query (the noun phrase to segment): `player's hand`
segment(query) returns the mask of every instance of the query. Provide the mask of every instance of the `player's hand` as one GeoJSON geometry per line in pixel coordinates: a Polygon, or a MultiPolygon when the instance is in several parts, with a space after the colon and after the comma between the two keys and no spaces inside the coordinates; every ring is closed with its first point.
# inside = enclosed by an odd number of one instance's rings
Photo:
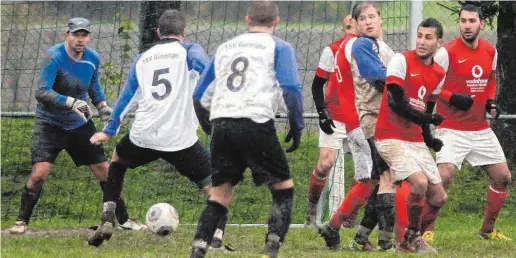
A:
{"type": "Polygon", "coordinates": [[[443,145],[443,142],[439,139],[434,137],[431,132],[430,125],[426,124],[425,124],[423,125],[422,126],[422,135],[426,146],[432,149],[436,152],[438,152],[442,149],[443,145]]]}
{"type": "Polygon", "coordinates": [[[432,137],[425,139],[425,143],[427,146],[428,147],[432,149],[436,152],[439,152],[442,148],[444,144],[443,143],[440,139],[432,137]]]}
{"type": "Polygon", "coordinates": [[[453,93],[451,97],[450,96],[449,104],[454,107],[460,110],[465,111],[469,110],[473,104],[474,102],[474,100],[471,95],[465,94],[459,94],[453,93]]]}
{"type": "Polygon", "coordinates": [[[324,108],[320,111],[318,112],[319,116],[319,124],[322,131],[327,134],[333,134],[334,132],[335,131],[331,128],[333,127],[334,128],[336,127],[330,115],[326,109],[324,108]]]}
{"type": "Polygon", "coordinates": [[[498,118],[500,114],[500,110],[498,106],[493,99],[488,99],[486,103],[486,112],[490,114],[494,119],[496,119],[498,118]]]}
{"type": "Polygon", "coordinates": [[[435,113],[433,113],[431,119],[431,123],[436,126],[440,125],[444,120],[444,117],[442,115],[435,113]]]}
{"type": "Polygon", "coordinates": [[[110,137],[106,134],[103,132],[97,132],[99,133],[95,133],[90,139],[90,143],[94,145],[100,145],[110,140],[110,137]]]}
{"type": "Polygon", "coordinates": [[[288,133],[285,139],[286,144],[287,143],[293,140],[293,144],[285,151],[288,153],[292,152],[299,148],[301,139],[301,131],[297,131],[297,132],[291,128],[288,133]]]}
{"type": "Polygon", "coordinates": [[[104,102],[100,102],[96,107],[98,111],[102,121],[105,123],[110,119],[113,109],[104,102]]]}
{"type": "Polygon", "coordinates": [[[66,104],[69,108],[70,108],[76,113],[81,116],[82,120],[85,122],[87,122],[92,113],[90,108],[87,102],[83,100],[77,99],[71,97],[67,97],[66,104]]]}

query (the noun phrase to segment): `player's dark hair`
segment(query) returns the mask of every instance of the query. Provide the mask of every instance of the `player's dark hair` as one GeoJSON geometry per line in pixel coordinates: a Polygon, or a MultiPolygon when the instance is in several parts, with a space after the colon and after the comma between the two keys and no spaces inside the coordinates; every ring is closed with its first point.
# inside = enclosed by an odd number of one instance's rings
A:
{"type": "Polygon", "coordinates": [[[418,27],[429,28],[434,28],[436,32],[438,39],[442,39],[443,35],[443,29],[442,25],[437,19],[433,18],[427,18],[420,23],[418,27]]]}
{"type": "Polygon", "coordinates": [[[478,6],[471,4],[465,4],[464,6],[463,4],[459,12],[459,19],[462,12],[462,11],[475,12],[478,14],[480,20],[482,20],[484,19],[482,9],[478,6]]]}
{"type": "Polygon", "coordinates": [[[249,17],[251,26],[262,26],[271,27],[273,22],[279,15],[279,10],[278,5],[271,1],[252,1],[247,11],[247,16],[249,17]]]}
{"type": "Polygon", "coordinates": [[[373,7],[375,8],[378,15],[378,16],[382,16],[381,15],[380,5],[374,2],[366,1],[368,2],[364,2],[360,3],[354,5],[352,9],[352,15],[353,19],[358,20],[358,18],[363,11],[367,8],[369,7],[373,7]]]}
{"type": "Polygon", "coordinates": [[[164,12],[161,16],[158,21],[158,27],[162,36],[167,36],[174,35],[178,36],[183,34],[186,26],[186,20],[184,15],[179,11],[174,9],[172,10],[168,10],[164,12]]]}

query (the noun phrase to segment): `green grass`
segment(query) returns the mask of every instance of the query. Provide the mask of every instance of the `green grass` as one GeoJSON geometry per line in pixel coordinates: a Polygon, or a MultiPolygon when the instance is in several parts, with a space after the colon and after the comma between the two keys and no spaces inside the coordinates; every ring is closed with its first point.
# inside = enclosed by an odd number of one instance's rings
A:
{"type": "MultiPolygon", "coordinates": [[[[126,257],[187,257],[195,228],[191,226],[181,225],[178,230],[172,236],[163,238],[155,236],[148,232],[128,232],[116,231],[112,239],[97,249],[90,247],[86,244],[87,233],[69,233],[65,235],[39,234],[22,236],[2,235],[1,252],[2,257],[126,257]]],[[[436,241],[435,246],[439,248],[439,254],[431,257],[514,257],[515,241],[500,242],[481,240],[477,237],[477,232],[480,221],[476,216],[456,216],[438,220],[436,227],[436,241]]],[[[280,257],[396,257],[397,253],[358,253],[345,250],[336,252],[327,250],[322,239],[317,234],[315,229],[303,228],[294,228],[289,231],[285,244],[281,248],[280,257]]],[[[258,257],[263,247],[263,238],[266,232],[266,228],[243,228],[229,226],[226,231],[225,241],[238,250],[232,253],[225,253],[209,252],[207,257],[258,257]]],[[[508,236],[516,236],[515,218],[499,219],[499,225],[508,236]]],[[[342,238],[341,242],[343,247],[347,247],[354,233],[354,230],[341,230],[342,238]]],[[[372,233],[372,243],[376,243],[376,233],[372,233]]],[[[420,257],[420,255],[405,255],[413,257],[420,257]]]]}
{"type": "MultiPolygon", "coordinates": [[[[173,238],[159,239],[146,233],[120,234],[108,244],[115,249],[104,248],[93,251],[83,243],[87,235],[74,235],[63,237],[50,235],[16,236],[2,235],[2,257],[84,257],[96,255],[110,257],[169,257],[186,256],[193,231],[192,227],[182,226],[173,238]]],[[[438,224],[438,245],[443,247],[442,255],[448,257],[510,257],[511,244],[499,244],[476,240],[476,232],[480,226],[483,215],[488,178],[482,170],[466,166],[458,174],[449,193],[449,201],[441,213],[442,217],[438,224]]],[[[62,153],[59,158],[44,189],[44,194],[35,210],[31,226],[35,230],[77,228],[84,228],[98,223],[102,207],[101,196],[97,181],[86,168],[75,168],[67,154],[62,153]]],[[[132,217],[143,220],[147,209],[153,204],[161,201],[170,203],[178,209],[182,223],[195,223],[205,203],[205,198],[186,180],[177,174],[173,168],[162,162],[156,162],[128,172],[123,191],[132,217]]],[[[2,175],[1,179],[2,229],[9,227],[17,214],[21,191],[30,171],[30,141],[33,119],[1,118],[2,175]]],[[[303,137],[300,149],[288,156],[296,188],[293,212],[293,223],[303,223],[307,202],[308,180],[318,156],[316,125],[308,124],[307,132],[303,137]]],[[[265,223],[268,216],[270,196],[266,187],[255,188],[247,175],[245,182],[237,187],[234,201],[230,210],[230,223],[265,223]]],[[[290,257],[313,257],[315,252],[326,258],[337,254],[324,250],[322,242],[311,229],[292,229],[282,255],[290,257]]],[[[262,247],[264,228],[252,229],[229,228],[228,240],[240,250],[231,257],[256,257],[262,247]]],[[[510,194],[500,215],[498,226],[510,236],[516,237],[516,221],[513,215],[516,211],[516,195],[510,194]]],[[[346,164],[346,181],[348,190],[352,175],[352,162],[348,156],[346,164]]],[[[106,150],[110,156],[118,138],[106,145],[106,150]]],[[[280,123],[278,127],[279,137],[283,140],[285,125],[280,123]]],[[[343,243],[347,243],[351,236],[350,231],[344,231],[343,243]]],[[[351,255],[346,252],[338,255],[345,257],[351,255]]],[[[128,129],[124,126],[119,137],[128,129]]],[[[205,142],[204,134],[199,134],[205,142]]]]}

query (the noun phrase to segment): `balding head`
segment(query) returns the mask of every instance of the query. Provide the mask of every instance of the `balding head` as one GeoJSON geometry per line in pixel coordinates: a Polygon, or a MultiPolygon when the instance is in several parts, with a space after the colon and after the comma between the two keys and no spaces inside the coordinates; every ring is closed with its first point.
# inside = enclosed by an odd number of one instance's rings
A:
{"type": "Polygon", "coordinates": [[[352,15],[347,15],[343,20],[343,25],[342,32],[343,36],[344,36],[349,33],[356,35],[358,34],[358,32],[356,26],[356,22],[353,18],[352,15]]]}

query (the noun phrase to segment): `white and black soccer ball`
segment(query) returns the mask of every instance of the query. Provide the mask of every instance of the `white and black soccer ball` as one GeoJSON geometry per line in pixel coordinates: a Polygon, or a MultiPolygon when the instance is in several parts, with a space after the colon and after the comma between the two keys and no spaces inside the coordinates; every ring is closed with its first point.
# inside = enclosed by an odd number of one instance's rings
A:
{"type": "Polygon", "coordinates": [[[169,235],[177,229],[179,225],[179,217],[177,212],[174,207],[167,203],[157,203],[150,208],[146,215],[146,224],[151,232],[161,236],[165,236],[169,235]]]}

